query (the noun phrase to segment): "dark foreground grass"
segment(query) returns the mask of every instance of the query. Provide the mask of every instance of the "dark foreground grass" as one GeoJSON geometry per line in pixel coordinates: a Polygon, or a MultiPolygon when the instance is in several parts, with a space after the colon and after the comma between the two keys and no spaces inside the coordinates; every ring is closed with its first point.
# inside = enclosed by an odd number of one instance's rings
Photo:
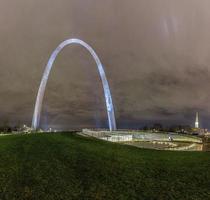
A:
{"type": "Polygon", "coordinates": [[[0,199],[6,199],[10,200],[17,199],[23,200],[28,199],[46,200],[50,199],[55,200],[70,199],[104,199],[108,200],[127,199],[161,199],[165,200],[170,199],[183,200],[194,199],[199,199],[203,200],[210,199],[210,153],[198,152],[170,152],[164,151],[144,150],[129,146],[119,145],[82,137],[74,134],[69,134],[42,134],[15,136],[6,136],[0,138],[0,199]]]}

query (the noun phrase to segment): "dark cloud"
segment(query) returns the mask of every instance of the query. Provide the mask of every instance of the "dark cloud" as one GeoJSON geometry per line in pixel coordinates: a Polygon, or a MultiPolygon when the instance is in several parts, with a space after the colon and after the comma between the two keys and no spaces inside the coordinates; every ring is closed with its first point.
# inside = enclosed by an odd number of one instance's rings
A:
{"type": "MultiPolygon", "coordinates": [[[[44,67],[52,51],[62,40],[73,37],[81,38],[94,47],[106,69],[111,88],[116,109],[116,114],[119,127],[138,127],[145,123],[152,123],[160,121],[166,124],[180,123],[185,124],[193,123],[195,111],[200,111],[203,118],[204,125],[208,127],[208,120],[210,120],[210,97],[209,93],[210,79],[210,39],[209,35],[210,29],[210,23],[209,0],[198,1],[194,0],[179,0],[175,1],[169,0],[105,0],[22,0],[16,1],[0,0],[0,71],[1,75],[0,82],[0,120],[7,119],[13,123],[26,123],[30,125],[37,91],[44,67]]],[[[100,80],[94,62],[88,53],[82,48],[77,46],[67,47],[58,57],[50,77],[44,102],[42,121],[42,126],[49,126],[70,128],[81,127],[106,127],[106,113],[100,80]]]]}

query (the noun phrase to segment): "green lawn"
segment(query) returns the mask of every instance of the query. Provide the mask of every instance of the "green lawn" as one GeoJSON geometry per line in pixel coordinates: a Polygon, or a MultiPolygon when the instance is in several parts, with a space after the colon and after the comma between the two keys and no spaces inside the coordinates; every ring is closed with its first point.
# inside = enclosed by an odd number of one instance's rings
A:
{"type": "Polygon", "coordinates": [[[130,200],[135,199],[161,199],[165,200],[169,199],[184,200],[192,199],[199,200],[203,200],[210,199],[210,153],[200,152],[173,152],[165,151],[145,150],[129,146],[115,144],[88,138],[69,133],[61,134],[38,134],[0,137],[0,200],[4,199],[13,200],[18,199],[22,200],[29,199],[45,200],[52,199],[60,200],[64,199],[68,200],[75,199],[102,199],[109,200],[126,199],[130,200]]]}

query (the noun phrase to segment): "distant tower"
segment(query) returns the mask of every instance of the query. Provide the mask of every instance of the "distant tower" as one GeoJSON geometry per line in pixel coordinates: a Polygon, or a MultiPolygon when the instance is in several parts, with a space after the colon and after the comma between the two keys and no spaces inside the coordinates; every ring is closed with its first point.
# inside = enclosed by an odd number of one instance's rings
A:
{"type": "Polygon", "coordinates": [[[199,116],[197,111],[196,113],[196,117],[195,124],[195,128],[199,128],[199,116]]]}

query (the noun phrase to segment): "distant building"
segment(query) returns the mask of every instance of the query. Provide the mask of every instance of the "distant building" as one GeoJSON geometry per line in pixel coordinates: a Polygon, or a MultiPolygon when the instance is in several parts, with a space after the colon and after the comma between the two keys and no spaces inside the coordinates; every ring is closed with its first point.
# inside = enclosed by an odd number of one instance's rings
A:
{"type": "Polygon", "coordinates": [[[25,133],[31,133],[32,130],[30,126],[29,128],[28,126],[24,124],[22,128],[21,127],[19,131],[25,133]]]}
{"type": "Polygon", "coordinates": [[[200,127],[199,118],[199,114],[200,113],[196,112],[195,124],[195,128],[192,129],[192,133],[190,134],[196,135],[200,135],[201,136],[205,135],[208,131],[207,129],[201,128],[200,127]]]}

